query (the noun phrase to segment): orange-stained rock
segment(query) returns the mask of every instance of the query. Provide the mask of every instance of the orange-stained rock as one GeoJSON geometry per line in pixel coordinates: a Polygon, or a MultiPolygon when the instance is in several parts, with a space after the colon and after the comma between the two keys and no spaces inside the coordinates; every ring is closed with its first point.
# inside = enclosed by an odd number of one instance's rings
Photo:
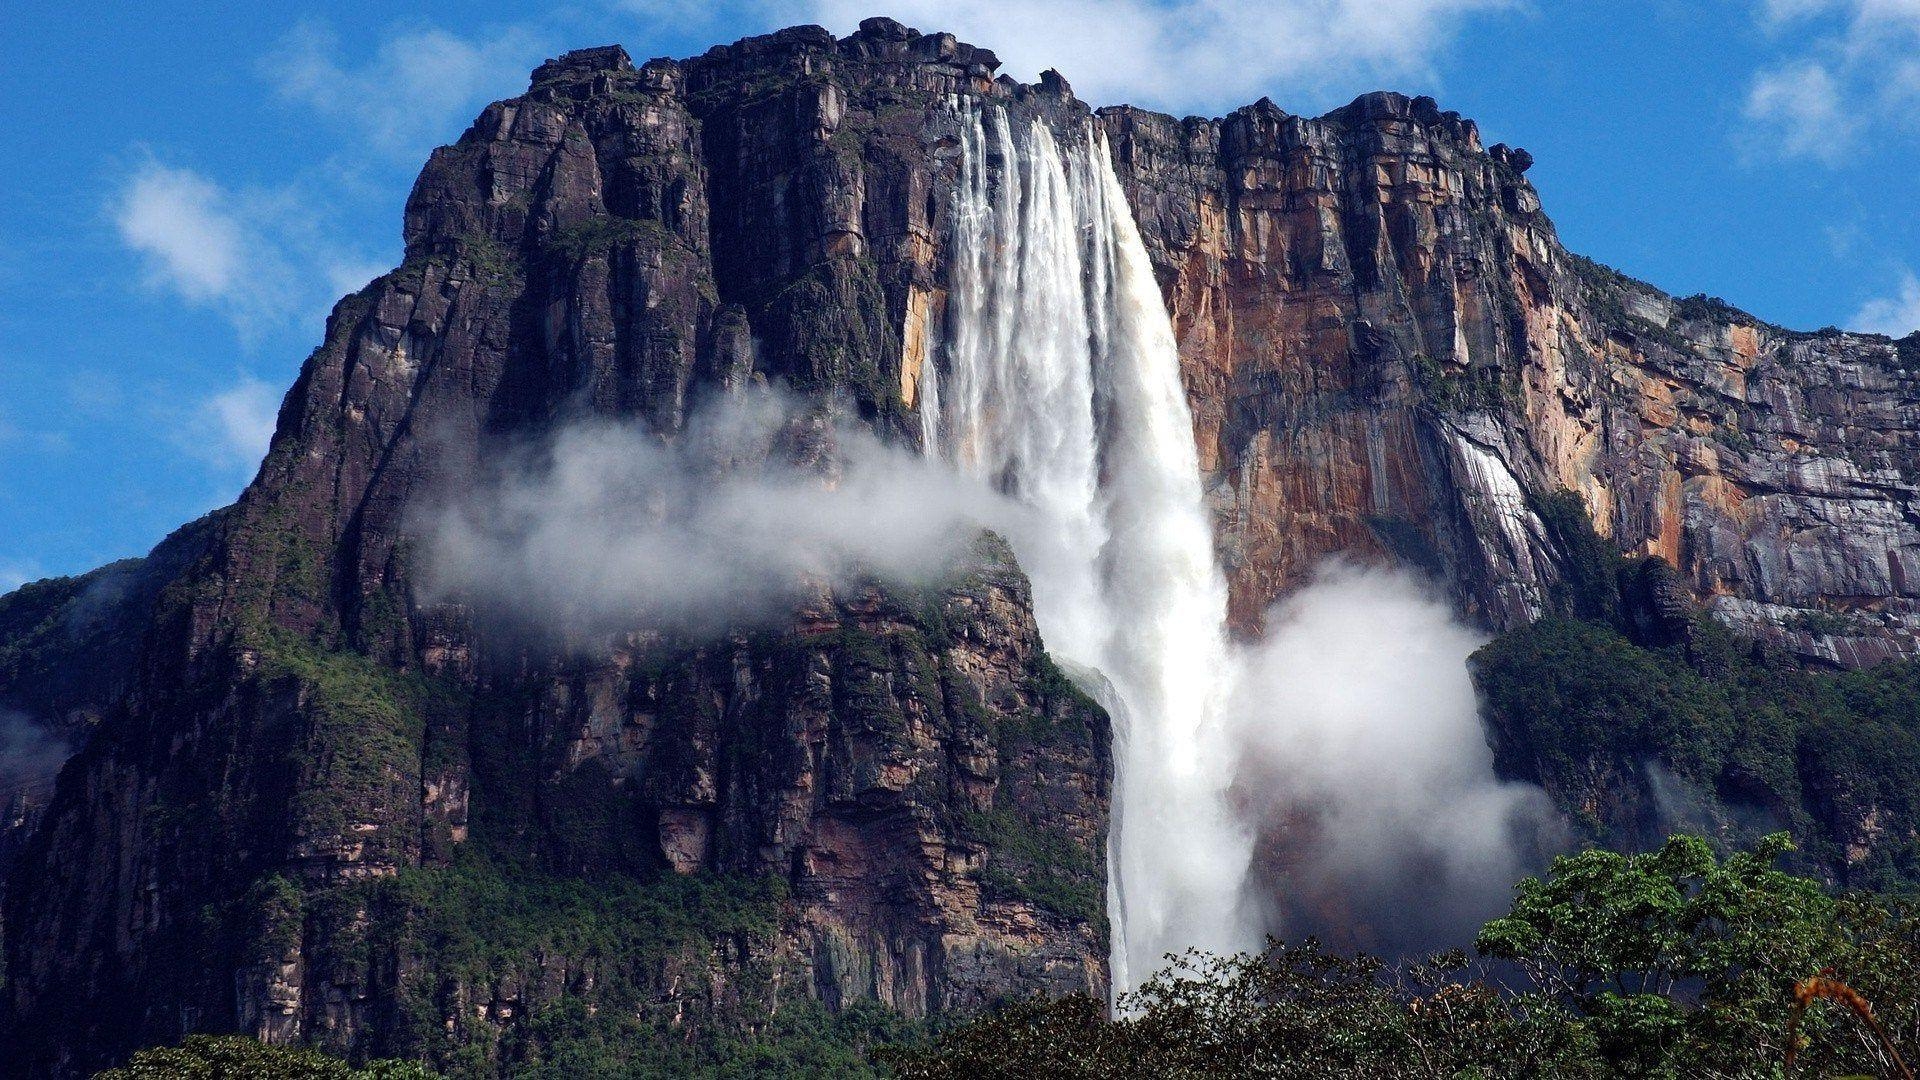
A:
{"type": "Polygon", "coordinates": [[[1289,115],[1265,101],[1218,120],[1177,119],[1127,107],[1099,112],[1174,314],[1202,459],[1210,473],[1236,623],[1251,632],[1265,608],[1329,555],[1393,558],[1434,568],[1466,611],[1499,628],[1538,615],[1559,558],[1524,502],[1566,487],[1584,496],[1599,530],[1624,548],[1669,559],[1703,598],[1743,598],[1714,610],[1738,628],[1818,658],[1913,655],[1920,595],[1902,570],[1920,554],[1920,379],[1885,337],[1787,332],[1708,298],[1676,299],[1562,250],[1514,151],[1483,152],[1473,124],[1424,100],[1380,92],[1317,119],[1289,115]],[[1859,609],[1853,640],[1838,647],[1782,626],[1794,610],[1859,609]],[[1486,513],[1503,502],[1518,516],[1486,513]]]}

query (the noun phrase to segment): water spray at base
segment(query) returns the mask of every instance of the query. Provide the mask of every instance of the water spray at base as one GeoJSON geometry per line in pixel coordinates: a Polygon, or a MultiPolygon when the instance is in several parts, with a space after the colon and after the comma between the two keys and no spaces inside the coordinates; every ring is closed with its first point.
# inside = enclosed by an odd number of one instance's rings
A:
{"type": "Polygon", "coordinates": [[[1476,918],[1503,896],[1517,869],[1514,836],[1539,821],[1537,792],[1494,779],[1464,661],[1479,640],[1410,577],[1336,569],[1273,612],[1274,635],[1252,646],[1229,644],[1225,579],[1217,560],[1173,328],[1103,136],[1089,127],[1062,138],[1041,120],[1013,121],[1002,107],[955,101],[961,132],[959,188],[953,205],[953,274],[946,316],[944,373],[926,366],[923,445],[1029,508],[1011,539],[1033,583],[1036,613],[1047,647],[1071,668],[1098,671],[1087,683],[1114,718],[1116,775],[1109,854],[1113,989],[1121,994],[1156,972],[1166,954],[1192,949],[1220,953],[1259,949],[1267,932],[1348,931],[1352,944],[1420,949],[1476,918]],[[1340,663],[1322,657],[1316,635],[1339,640],[1340,663]]]}

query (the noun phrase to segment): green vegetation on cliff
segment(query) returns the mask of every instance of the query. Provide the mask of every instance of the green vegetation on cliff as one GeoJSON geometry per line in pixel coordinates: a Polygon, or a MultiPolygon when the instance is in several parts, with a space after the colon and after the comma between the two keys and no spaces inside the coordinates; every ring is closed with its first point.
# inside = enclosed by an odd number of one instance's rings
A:
{"type": "Polygon", "coordinates": [[[1710,619],[1648,612],[1664,563],[1620,559],[1593,531],[1576,496],[1566,493],[1536,504],[1566,561],[1557,605],[1567,613],[1503,634],[1474,655],[1472,667],[1501,775],[1541,783],[1590,840],[1620,848],[1644,847],[1676,827],[1738,841],[1778,829],[1790,830],[1804,849],[1798,864],[1851,887],[1890,888],[1920,882],[1920,663],[1895,662],[1860,671],[1816,671],[1766,646],[1739,638],[1710,619]]]}
{"type": "Polygon", "coordinates": [[[435,1080],[436,1074],[416,1063],[383,1059],[358,1070],[338,1059],[307,1048],[269,1045],[245,1037],[196,1035],[188,1037],[180,1046],[151,1048],[137,1052],[127,1066],[98,1073],[96,1080],[435,1080]]]}
{"type": "Polygon", "coordinates": [[[392,877],[324,887],[298,902],[315,950],[306,960],[343,989],[384,987],[392,996],[391,1016],[368,1046],[322,1046],[339,1053],[374,1053],[427,1061],[450,1078],[860,1075],[867,1045],[899,1038],[908,1027],[897,1015],[869,1004],[830,1016],[773,954],[785,903],[785,887],[776,880],[663,873],[644,879],[614,874],[588,880],[464,856],[449,868],[409,868],[392,877]]]}
{"type": "MultiPolygon", "coordinates": [[[[801,991],[769,1013],[699,1016],[697,1008],[595,990],[535,1008],[493,1052],[445,1052],[444,1036],[429,1029],[405,1056],[432,1060],[450,1076],[557,1078],[882,1076],[935,1080],[1007,1077],[1099,1078],[1237,1076],[1548,1077],[1649,1078],[1783,1076],[1790,1048],[1800,1076],[1897,1075],[1894,1054],[1920,1055],[1920,911],[1910,903],[1867,894],[1836,895],[1775,865],[1791,846],[1779,833],[1721,859],[1703,838],[1681,835],[1642,855],[1593,850],[1556,859],[1547,874],[1520,883],[1510,911],[1481,929],[1474,960],[1459,951],[1401,964],[1276,942],[1261,956],[1185,957],[1131,996],[1123,1019],[1108,1020],[1105,1003],[1086,997],[1011,1002],[965,1025],[932,1034],[868,1003],[831,1016],[801,991]],[[1848,1002],[1867,1001],[1885,1039],[1848,1002]]],[[[632,952],[664,958],[677,943],[756,934],[769,894],[714,881],[680,881],[681,897],[622,887],[600,895],[580,883],[509,884],[481,866],[356,887],[377,927],[395,902],[411,910],[409,929],[496,992],[530,984],[528,966],[569,935],[620,951],[619,941],[650,940],[632,952]],[[644,924],[664,912],[671,925],[660,938],[644,924]],[[697,928],[670,913],[692,911],[697,928]]],[[[178,1050],[146,1051],[112,1079],[283,1076],[290,1080],[428,1076],[416,1067],[386,1061],[357,1072],[311,1051],[200,1037],[178,1050]]],[[[559,976],[591,982],[598,970],[586,965],[559,976]]],[[[472,1011],[502,1004],[468,999],[472,1011]]]]}
{"type": "MultiPolygon", "coordinates": [[[[267,869],[240,898],[209,912],[207,949],[230,955],[243,980],[274,980],[295,969],[301,986],[326,988],[298,1001],[300,1036],[349,1063],[388,1056],[423,1062],[448,1078],[875,1075],[871,1049],[919,1039],[926,1026],[867,998],[838,1003],[796,947],[797,910],[780,877],[673,873],[660,854],[660,802],[712,769],[729,784],[751,789],[784,744],[770,738],[798,708],[829,707],[852,789],[882,791],[880,766],[916,752],[909,737],[919,724],[951,725],[999,750],[1001,787],[992,811],[942,823],[958,838],[984,845],[983,890],[1089,925],[1102,925],[1104,878],[1097,845],[1053,816],[1059,805],[1030,797],[1058,770],[1105,758],[1098,707],[1038,654],[1002,698],[983,702],[980,686],[959,677],[951,651],[987,632],[993,591],[1018,582],[980,579],[960,604],[940,591],[863,613],[872,625],[806,632],[753,631],[725,650],[666,641],[634,655],[629,700],[655,722],[642,764],[569,760],[566,745],[536,737],[543,698],[522,688],[457,685],[272,627],[247,627],[241,645],[263,713],[264,754],[296,775],[291,796],[301,841],[352,870],[323,878],[298,865],[267,869]],[[728,712],[718,702],[742,663],[755,673],[754,691],[728,712]],[[459,844],[431,839],[456,827],[468,830],[459,844]],[[323,847],[337,835],[343,857],[323,847]]],[[[914,791],[934,813],[960,817],[946,790],[914,791]]]]}
{"type": "Polygon", "coordinates": [[[1041,825],[1010,807],[997,807],[989,812],[969,815],[962,823],[961,832],[988,848],[988,862],[982,873],[982,885],[992,897],[1027,901],[1043,909],[1086,923],[1104,923],[1105,882],[1104,869],[1084,846],[1065,833],[1041,825]]]}
{"type": "Polygon", "coordinates": [[[1653,649],[1637,646],[1613,629],[1568,619],[1548,619],[1497,639],[1474,657],[1474,670],[1493,729],[1497,766],[1503,774],[1540,782],[1600,840],[1629,843],[1664,819],[1735,832],[1784,826],[1803,839],[1809,859],[1852,886],[1884,887],[1920,881],[1920,852],[1906,824],[1920,819],[1920,664],[1895,663],[1857,672],[1816,672],[1743,648],[1719,628],[1702,624],[1690,645],[1653,649]],[[1641,805],[1623,805],[1637,790],[1644,796],[1641,805]]]}
{"type": "Polygon", "coordinates": [[[48,655],[69,648],[64,615],[77,603],[91,581],[112,573],[120,563],[81,577],[58,577],[27,583],[11,592],[0,595],[0,682],[9,687],[30,685],[50,680],[48,655]]]}
{"type": "Polygon", "coordinates": [[[395,791],[417,786],[426,729],[435,717],[465,706],[464,694],[446,684],[389,668],[355,652],[327,650],[291,633],[276,631],[257,634],[260,675],[268,685],[292,685],[300,701],[307,728],[292,753],[307,782],[299,786],[295,809],[297,825],[305,834],[338,834],[357,822],[375,820],[387,808],[406,803],[395,791]]]}

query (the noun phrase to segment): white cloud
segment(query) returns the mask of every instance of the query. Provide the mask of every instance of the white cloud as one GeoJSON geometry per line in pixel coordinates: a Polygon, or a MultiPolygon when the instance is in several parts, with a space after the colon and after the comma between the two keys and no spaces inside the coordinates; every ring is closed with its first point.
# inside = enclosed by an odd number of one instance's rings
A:
{"type": "Polygon", "coordinates": [[[0,558],[0,594],[8,593],[31,581],[37,580],[45,576],[33,562],[0,558]]]}
{"type": "Polygon", "coordinates": [[[278,388],[248,373],[240,373],[225,387],[183,402],[157,401],[148,410],[148,415],[182,456],[205,465],[204,478],[220,506],[230,499],[239,483],[251,478],[263,459],[274,433],[282,394],[278,388]]]}
{"type": "Polygon", "coordinates": [[[1760,8],[1763,25],[1772,31],[1793,30],[1796,24],[1814,18],[1834,18],[1844,23],[1846,35],[1861,47],[1872,45],[1877,34],[1884,43],[1889,35],[1920,35],[1920,0],[1762,0],[1760,8]]]}
{"type": "Polygon", "coordinates": [[[540,38],[524,28],[510,27],[486,38],[464,38],[435,27],[398,33],[381,42],[372,55],[357,63],[342,59],[338,37],[325,25],[306,21],[288,33],[275,51],[260,61],[260,72],[282,96],[310,107],[381,150],[412,165],[428,148],[449,139],[483,102],[520,92],[530,69],[544,57],[540,38]]]}
{"type": "Polygon", "coordinates": [[[201,439],[197,444],[214,464],[250,472],[263,459],[275,429],[281,395],[271,386],[250,376],[243,376],[235,385],[205,400],[200,408],[201,439]]]}
{"type": "Polygon", "coordinates": [[[592,632],[643,625],[701,632],[790,613],[819,584],[843,584],[872,573],[894,581],[923,581],[947,572],[984,524],[1015,533],[1024,519],[1011,504],[939,463],[882,443],[860,428],[835,422],[770,390],[723,398],[697,412],[672,444],[640,425],[592,421],[567,426],[546,443],[501,463],[496,479],[414,508],[426,546],[430,599],[463,601],[543,631],[592,632]],[[833,463],[824,469],[790,464],[787,453],[801,442],[833,463]]]}
{"type": "Polygon", "coordinates": [[[1903,272],[1894,294],[1871,300],[1861,306],[1850,322],[1850,327],[1864,332],[1881,333],[1896,337],[1901,337],[1920,329],[1920,277],[1909,270],[1903,272]]]}
{"type": "Polygon", "coordinates": [[[108,209],[122,241],[140,257],[147,287],[173,292],[190,303],[219,311],[247,343],[302,320],[317,330],[324,310],[345,290],[356,289],[385,268],[343,245],[325,225],[330,211],[328,200],[300,187],[238,188],[224,186],[194,170],[166,165],[148,157],[109,200],[108,209]]]}
{"type": "Polygon", "coordinates": [[[1758,74],[1750,88],[1744,112],[1745,117],[1766,131],[1772,143],[1766,147],[1773,155],[1834,161],[1843,156],[1853,136],[1856,123],[1842,97],[1841,87],[1832,74],[1819,63],[1806,63],[1758,74]]]}
{"type": "Polygon", "coordinates": [[[228,296],[235,288],[245,262],[243,234],[228,194],[197,173],[149,162],[139,170],[119,196],[115,217],[122,240],[146,258],[149,283],[168,286],[193,301],[210,301],[228,296]]]}
{"type": "MultiPolygon", "coordinates": [[[[1044,68],[1058,68],[1082,99],[1095,104],[1131,103],[1171,110],[1219,110],[1244,105],[1264,95],[1289,97],[1352,93],[1385,79],[1425,75],[1471,15],[1522,9],[1524,0],[1059,0],[1048,3],[1017,0],[897,0],[884,13],[925,32],[946,31],[999,55],[1005,73],[1031,82],[1044,68]]],[[[815,21],[843,35],[876,11],[870,0],[734,0],[729,6],[764,26],[815,21]]],[[[685,0],[627,0],[618,6],[656,18],[680,9],[685,0]]]]}
{"type": "MultiPolygon", "coordinates": [[[[249,344],[298,322],[317,331],[323,314],[342,293],[357,290],[392,264],[340,239],[344,231],[334,227],[337,199],[393,196],[387,182],[367,183],[363,154],[340,154],[294,181],[272,186],[240,186],[146,156],[109,200],[109,212],[123,242],[141,257],[145,284],[222,313],[249,344]]],[[[465,39],[435,28],[390,35],[364,62],[344,62],[335,36],[319,24],[305,23],[288,33],[259,67],[280,94],[309,107],[381,152],[416,166],[429,146],[449,139],[481,100],[517,91],[542,52],[533,34],[513,27],[488,38],[465,39]]]]}
{"type": "Polygon", "coordinates": [[[1763,22],[1770,27],[1776,27],[1782,24],[1821,13],[1835,6],[1837,0],[1762,0],[1761,11],[1763,22]]]}
{"type": "Polygon", "coordinates": [[[1863,135],[1876,128],[1911,127],[1913,110],[1920,101],[1920,61],[1913,58],[1920,43],[1920,0],[1758,0],[1758,22],[1788,50],[1782,59],[1753,75],[1744,111],[1751,143],[1771,156],[1809,158],[1834,165],[1844,161],[1863,135]]]}

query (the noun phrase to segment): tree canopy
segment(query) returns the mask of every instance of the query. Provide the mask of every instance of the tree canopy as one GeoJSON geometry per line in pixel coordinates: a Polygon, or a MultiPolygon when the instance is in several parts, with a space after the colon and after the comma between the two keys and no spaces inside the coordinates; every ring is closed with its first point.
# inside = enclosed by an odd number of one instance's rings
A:
{"type": "Polygon", "coordinates": [[[1120,1018],[1110,1021],[1102,1004],[1085,998],[1017,1003],[890,1058],[900,1076],[933,1080],[985,1077],[1432,1077],[1779,1077],[1786,1074],[1788,1046],[1798,1049],[1795,1076],[1900,1075],[1890,1050],[1859,1016],[1807,988],[1816,977],[1858,992],[1909,1059],[1920,1044],[1920,936],[1909,904],[1867,896],[1832,897],[1813,881],[1776,867],[1791,845],[1784,835],[1768,836],[1753,848],[1719,859],[1705,840],[1683,834],[1642,855],[1593,850],[1556,859],[1546,874],[1520,883],[1510,912],[1484,926],[1473,959],[1457,952],[1399,965],[1275,942],[1260,956],[1183,957],[1121,1002],[1120,1018]]]}

